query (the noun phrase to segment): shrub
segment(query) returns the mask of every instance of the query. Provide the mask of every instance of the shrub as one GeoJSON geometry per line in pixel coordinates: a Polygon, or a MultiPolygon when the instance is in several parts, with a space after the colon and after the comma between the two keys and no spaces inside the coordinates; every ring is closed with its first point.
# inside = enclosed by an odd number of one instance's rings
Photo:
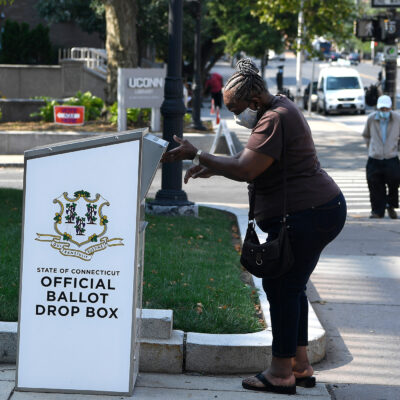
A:
{"type": "MultiPolygon", "coordinates": [[[[93,95],[89,92],[81,93],[83,92],[78,91],[76,95],[68,99],[64,103],[64,105],[85,106],[85,121],[94,120],[99,118],[101,114],[104,104],[102,99],[93,95]]],[[[46,103],[44,106],[40,107],[39,112],[29,114],[31,117],[40,116],[43,121],[48,122],[54,122],[54,112],[53,107],[60,104],[55,100],[48,97],[40,97],[34,97],[38,99],[43,99],[46,103]]]]}
{"type": "MultiPolygon", "coordinates": [[[[127,108],[127,121],[128,125],[131,124],[147,124],[150,122],[151,114],[151,108],[127,108]]],[[[117,101],[107,108],[111,116],[108,120],[113,124],[117,124],[118,120],[118,106],[117,101]]]]}
{"type": "Polygon", "coordinates": [[[104,104],[103,100],[100,98],[91,94],[92,93],[88,91],[84,93],[78,91],[74,97],[68,99],[64,104],[66,105],[85,106],[85,121],[94,120],[99,118],[101,114],[104,104]]]}
{"type": "Polygon", "coordinates": [[[30,116],[33,117],[39,116],[43,121],[48,122],[54,122],[54,112],[53,107],[60,104],[57,101],[45,96],[38,96],[40,97],[35,97],[35,99],[41,99],[45,101],[46,103],[44,106],[40,107],[38,112],[31,113],[30,116]]]}
{"type": "Polygon", "coordinates": [[[1,35],[1,39],[0,62],[10,64],[50,64],[56,62],[56,53],[51,44],[49,37],[49,28],[40,24],[30,30],[28,23],[20,23],[10,20],[6,20],[1,35]]]}

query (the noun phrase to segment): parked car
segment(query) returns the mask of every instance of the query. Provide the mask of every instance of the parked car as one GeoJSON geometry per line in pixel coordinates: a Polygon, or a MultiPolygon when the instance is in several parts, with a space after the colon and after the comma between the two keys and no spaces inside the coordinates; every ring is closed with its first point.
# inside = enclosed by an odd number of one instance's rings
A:
{"type": "Polygon", "coordinates": [[[341,58],[341,54],[337,52],[332,51],[329,56],[329,61],[336,61],[341,58]]]}
{"type": "MultiPolygon", "coordinates": [[[[311,110],[314,111],[317,109],[317,105],[318,97],[317,93],[318,81],[314,81],[313,83],[313,87],[311,97],[311,110]]],[[[310,88],[311,83],[308,83],[308,84],[304,91],[303,98],[303,105],[304,110],[308,109],[309,98],[310,88]]]]}
{"type": "Polygon", "coordinates": [[[329,66],[321,70],[319,75],[317,92],[318,96],[317,109],[327,115],[331,113],[347,112],[365,114],[365,95],[363,86],[360,75],[354,68],[344,67],[335,67],[329,66]]]}
{"type": "Polygon", "coordinates": [[[358,64],[360,61],[360,55],[357,53],[351,53],[347,56],[347,60],[349,60],[352,66],[353,65],[358,65],[358,64]]]}
{"type": "Polygon", "coordinates": [[[269,61],[285,61],[285,54],[283,53],[276,53],[275,51],[271,50],[270,49],[268,53],[269,61]]]}

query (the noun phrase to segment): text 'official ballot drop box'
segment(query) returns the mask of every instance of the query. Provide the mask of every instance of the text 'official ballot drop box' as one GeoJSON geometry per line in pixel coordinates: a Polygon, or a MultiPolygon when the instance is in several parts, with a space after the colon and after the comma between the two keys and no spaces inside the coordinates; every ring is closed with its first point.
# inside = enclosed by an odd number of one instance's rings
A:
{"type": "Polygon", "coordinates": [[[32,391],[116,394],[114,395],[132,395],[138,371],[145,221],[144,223],[144,200],[154,176],[161,157],[168,143],[143,129],[38,148],[25,152],[24,211],[22,242],[20,298],[16,390],[32,391]]]}

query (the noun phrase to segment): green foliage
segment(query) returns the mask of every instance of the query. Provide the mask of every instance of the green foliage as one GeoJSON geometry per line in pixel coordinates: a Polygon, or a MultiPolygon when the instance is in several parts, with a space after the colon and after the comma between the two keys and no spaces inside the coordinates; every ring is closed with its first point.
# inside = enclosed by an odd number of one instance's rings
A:
{"type": "MultiPolygon", "coordinates": [[[[304,0],[304,4],[303,8],[304,18],[303,47],[312,50],[311,42],[316,37],[323,36],[329,40],[333,40],[337,42],[351,37],[353,30],[353,22],[356,16],[356,9],[354,6],[354,0],[304,0]]],[[[301,0],[258,0],[254,5],[253,14],[260,18],[260,22],[265,22],[285,34],[288,43],[295,47],[295,41],[297,34],[297,22],[300,9],[301,0]]],[[[252,0],[244,0],[242,1],[252,2],[252,0]]]]}
{"type": "Polygon", "coordinates": [[[57,0],[39,0],[36,6],[40,16],[50,23],[70,22],[74,22],[83,30],[89,33],[98,32],[103,39],[105,38],[105,29],[104,6],[101,0],[81,1],[83,0],[65,0],[61,1],[57,0]]]}
{"type": "MultiPolygon", "coordinates": [[[[85,106],[85,121],[94,120],[98,119],[100,117],[104,104],[103,100],[100,98],[91,94],[91,92],[87,92],[83,93],[78,91],[75,96],[70,98],[62,104],[64,105],[85,106]]],[[[40,116],[42,121],[47,122],[54,122],[54,111],[53,107],[61,104],[60,103],[48,97],[43,96],[39,97],[35,97],[35,98],[44,100],[46,103],[44,106],[40,107],[39,112],[31,113],[30,116],[33,117],[40,116]]]]}
{"type": "Polygon", "coordinates": [[[88,91],[84,93],[78,91],[75,96],[67,100],[64,104],[65,105],[85,106],[85,121],[94,120],[98,119],[100,117],[104,104],[103,100],[100,98],[91,94],[92,93],[88,91]]]}
{"type": "MultiPolygon", "coordinates": [[[[128,124],[147,124],[150,122],[151,114],[151,108],[127,108],[127,120],[128,124]]],[[[118,120],[118,106],[117,101],[107,108],[110,114],[109,121],[113,124],[117,124],[118,120]]]]}
{"type": "Polygon", "coordinates": [[[225,52],[231,55],[244,51],[248,55],[260,58],[264,56],[267,50],[270,49],[280,53],[283,49],[283,42],[282,35],[275,29],[266,23],[261,23],[258,17],[253,16],[251,12],[256,5],[257,0],[242,0],[235,2],[228,0],[220,0],[213,2],[208,2],[208,7],[210,15],[216,22],[222,33],[216,40],[225,43],[225,52]]]}
{"type": "Polygon", "coordinates": [[[184,117],[183,119],[185,124],[190,124],[192,121],[192,114],[188,113],[186,113],[185,112],[184,117]]]}
{"type": "Polygon", "coordinates": [[[49,27],[44,27],[41,23],[30,31],[29,25],[25,23],[20,23],[6,19],[1,35],[1,39],[0,62],[10,64],[50,64],[55,62],[55,52],[51,45],[49,37],[49,27]]]}
{"type": "Polygon", "coordinates": [[[45,105],[41,107],[40,107],[38,112],[31,113],[30,116],[33,117],[39,116],[43,122],[54,122],[54,111],[53,107],[59,105],[60,105],[59,102],[48,97],[42,96],[38,96],[40,97],[35,97],[35,99],[41,99],[45,101],[45,105]]]}
{"type": "Polygon", "coordinates": [[[0,321],[17,321],[18,315],[19,279],[20,248],[21,234],[22,208],[22,196],[23,192],[21,190],[7,189],[0,189],[0,321]]]}

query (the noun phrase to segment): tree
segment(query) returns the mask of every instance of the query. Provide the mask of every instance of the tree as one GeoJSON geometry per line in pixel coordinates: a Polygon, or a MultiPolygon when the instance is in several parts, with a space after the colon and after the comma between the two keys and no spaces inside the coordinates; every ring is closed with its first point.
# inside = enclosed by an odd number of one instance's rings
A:
{"type": "Polygon", "coordinates": [[[118,67],[127,68],[133,68],[138,66],[137,35],[136,27],[137,15],[137,0],[93,0],[89,1],[73,0],[39,0],[37,7],[40,15],[50,23],[59,22],[75,22],[85,31],[89,33],[94,32],[98,32],[101,36],[106,38],[107,62],[107,77],[106,100],[108,104],[112,104],[117,99],[117,73],[118,67]]]}
{"type": "Polygon", "coordinates": [[[280,53],[283,49],[284,44],[281,33],[264,22],[260,22],[259,18],[252,15],[251,11],[256,5],[257,0],[249,0],[234,2],[234,3],[229,0],[221,0],[208,3],[211,16],[216,22],[221,31],[221,35],[215,41],[225,43],[225,52],[233,56],[238,53],[244,52],[248,55],[261,59],[262,65],[261,69],[263,74],[265,56],[270,49],[280,53]]]}
{"type": "MultiPolygon", "coordinates": [[[[311,44],[315,37],[323,36],[336,41],[343,40],[352,36],[353,22],[356,17],[356,11],[353,0],[304,0],[303,10],[304,16],[303,47],[311,51],[311,44]]],[[[259,18],[261,22],[265,22],[284,33],[287,43],[295,48],[295,39],[297,35],[297,17],[300,10],[300,6],[301,0],[259,0],[255,3],[253,14],[259,18]]]]}
{"type": "MultiPolygon", "coordinates": [[[[139,7],[137,23],[138,29],[138,41],[139,53],[142,58],[145,54],[147,48],[154,48],[155,53],[158,60],[166,62],[168,57],[168,0],[139,0],[139,7]]],[[[221,0],[202,0],[202,11],[201,58],[202,62],[201,69],[204,75],[208,72],[219,58],[223,55],[224,49],[223,44],[215,41],[215,38],[221,35],[222,33],[215,20],[208,11],[208,4],[221,0]]],[[[183,30],[184,34],[182,40],[184,66],[183,71],[183,75],[191,76],[193,72],[194,43],[195,23],[195,5],[193,1],[184,0],[183,25],[183,30]]]]}
{"type": "Polygon", "coordinates": [[[0,62],[8,64],[49,64],[54,62],[54,54],[49,37],[49,29],[40,24],[31,30],[27,23],[20,23],[7,19],[1,32],[0,62]]]}
{"type": "Polygon", "coordinates": [[[137,31],[136,27],[137,15],[137,0],[104,0],[106,28],[107,71],[107,81],[106,100],[108,104],[114,103],[117,98],[117,75],[118,67],[123,68],[134,68],[138,66],[138,62],[137,31]]]}
{"type": "Polygon", "coordinates": [[[105,38],[105,30],[104,7],[100,0],[83,1],[79,0],[65,0],[61,1],[57,0],[39,0],[36,7],[40,16],[45,19],[48,23],[73,22],[77,24],[84,31],[89,33],[98,32],[103,41],[105,38]]]}

